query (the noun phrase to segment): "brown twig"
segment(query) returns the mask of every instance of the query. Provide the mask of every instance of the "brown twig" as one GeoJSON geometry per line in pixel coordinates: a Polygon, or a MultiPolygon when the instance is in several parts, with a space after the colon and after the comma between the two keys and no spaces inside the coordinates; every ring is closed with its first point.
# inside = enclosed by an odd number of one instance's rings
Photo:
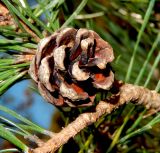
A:
{"type": "MultiPolygon", "coordinates": [[[[27,53],[29,54],[25,54],[15,55],[16,58],[14,63],[16,64],[19,63],[29,62],[33,59],[34,55],[35,54],[27,53]]],[[[31,49],[31,51],[32,51],[32,50],[31,49]]]]}
{"type": "MultiPolygon", "coordinates": [[[[33,39],[38,43],[40,40],[40,38],[27,26],[24,22],[20,20],[20,22],[28,34],[30,34],[33,39]]],[[[21,31],[21,30],[20,29],[20,31],[21,31]]]]}
{"type": "Polygon", "coordinates": [[[14,20],[9,11],[6,7],[5,4],[4,6],[2,2],[0,2],[0,26],[15,25],[14,20]]]}
{"type": "Polygon", "coordinates": [[[117,89],[118,87],[118,92],[112,96],[109,100],[105,101],[100,101],[96,107],[96,108],[95,112],[90,112],[81,114],[77,119],[64,128],[60,132],[56,134],[49,140],[40,147],[34,149],[29,151],[36,153],[45,153],[52,152],[56,151],[59,147],[66,143],[69,139],[73,137],[82,130],[89,125],[97,121],[101,116],[105,114],[109,114],[122,105],[127,103],[131,101],[139,105],[143,105],[148,109],[152,109],[156,112],[160,110],[160,94],[156,93],[154,90],[152,91],[143,87],[138,86],[130,84],[118,84],[117,89]]]}

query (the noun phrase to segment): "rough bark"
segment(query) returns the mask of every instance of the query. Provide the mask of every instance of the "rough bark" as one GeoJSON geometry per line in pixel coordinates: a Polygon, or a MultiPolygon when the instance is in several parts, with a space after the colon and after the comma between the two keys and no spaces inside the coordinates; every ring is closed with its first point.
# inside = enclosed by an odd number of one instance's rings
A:
{"type": "Polygon", "coordinates": [[[31,152],[36,153],[43,153],[54,152],[61,146],[66,143],[69,139],[73,137],[82,130],[89,125],[90,125],[97,121],[101,116],[105,114],[109,114],[122,105],[127,103],[129,102],[133,102],[136,104],[140,105],[144,105],[147,109],[151,109],[157,112],[160,110],[160,94],[156,93],[156,91],[147,89],[143,87],[130,84],[118,84],[120,85],[116,87],[118,90],[116,94],[112,94],[114,95],[109,99],[105,101],[100,101],[96,107],[96,108],[95,112],[89,112],[81,114],[77,119],[64,128],[58,133],[56,134],[49,140],[40,147],[31,150],[31,152]]]}

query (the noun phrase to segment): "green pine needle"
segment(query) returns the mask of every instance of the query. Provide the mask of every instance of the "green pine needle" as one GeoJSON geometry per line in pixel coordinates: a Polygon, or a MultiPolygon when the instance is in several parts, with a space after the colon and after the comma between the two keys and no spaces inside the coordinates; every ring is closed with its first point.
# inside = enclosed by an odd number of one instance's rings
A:
{"type": "Polygon", "coordinates": [[[154,42],[151,49],[150,50],[148,54],[147,58],[144,63],[141,69],[139,74],[138,75],[137,80],[136,78],[135,84],[139,84],[139,83],[143,76],[147,65],[149,61],[152,56],[153,52],[154,52],[156,47],[157,47],[158,43],[160,40],[160,33],[158,33],[158,34],[155,41],[154,42]]]}
{"type": "Polygon", "coordinates": [[[139,44],[143,33],[147,24],[153,8],[155,3],[155,0],[151,0],[150,2],[144,18],[144,21],[138,34],[136,43],[134,47],[133,54],[131,58],[130,62],[126,76],[125,81],[128,82],[130,78],[132,71],[133,66],[137,51],[138,47],[139,44]]]}
{"type": "Polygon", "coordinates": [[[29,120],[20,115],[14,111],[10,109],[8,109],[8,108],[1,105],[0,106],[0,111],[1,111],[5,112],[13,117],[14,117],[22,122],[24,122],[26,125],[21,124],[23,125],[18,125],[19,127],[24,129],[27,128],[31,129],[38,132],[45,134],[46,134],[50,133],[46,131],[48,130],[46,130],[34,123],[33,123],[29,120]],[[23,128],[24,127],[26,128],[23,128]]]}
{"type": "Polygon", "coordinates": [[[124,142],[132,137],[136,136],[137,135],[141,134],[146,131],[152,129],[152,128],[155,124],[160,123],[160,114],[159,114],[154,118],[147,124],[141,128],[138,129],[134,131],[123,137],[119,140],[119,143],[124,143],[124,142]]]}
{"type": "Polygon", "coordinates": [[[6,129],[1,125],[0,126],[0,136],[5,139],[9,141],[19,148],[23,150],[23,152],[27,152],[28,151],[28,147],[23,143],[9,131],[6,129]]]}
{"type": "Polygon", "coordinates": [[[69,25],[76,17],[85,6],[87,4],[88,0],[82,0],[82,1],[77,8],[73,13],[65,22],[61,27],[62,28],[63,28],[69,25]]]}
{"type": "Polygon", "coordinates": [[[6,149],[0,150],[0,153],[15,152],[19,152],[19,150],[15,148],[9,148],[11,149],[6,149]]]}
{"type": "Polygon", "coordinates": [[[27,26],[28,24],[29,28],[31,28],[37,35],[38,36],[41,38],[43,38],[43,36],[41,32],[40,32],[38,28],[33,25],[32,26],[32,22],[31,24],[26,17],[21,14],[22,13],[18,11],[15,6],[11,4],[8,0],[2,0],[4,3],[8,8],[10,10],[16,14],[20,19],[26,23],[27,26]]]}

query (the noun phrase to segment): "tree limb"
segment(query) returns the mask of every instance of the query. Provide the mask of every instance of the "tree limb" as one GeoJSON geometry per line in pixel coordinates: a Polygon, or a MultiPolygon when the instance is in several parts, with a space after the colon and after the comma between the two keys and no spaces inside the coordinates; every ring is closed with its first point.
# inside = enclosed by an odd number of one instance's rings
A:
{"type": "Polygon", "coordinates": [[[90,125],[97,121],[101,116],[105,114],[109,114],[122,105],[127,103],[131,101],[132,102],[139,105],[144,105],[147,109],[151,109],[157,112],[160,110],[160,94],[156,93],[156,91],[147,89],[143,87],[130,84],[124,84],[120,83],[116,85],[117,91],[111,98],[105,101],[100,101],[96,107],[96,108],[95,112],[90,112],[81,114],[77,119],[64,128],[58,133],[54,135],[54,136],[41,146],[37,148],[29,150],[31,151],[29,152],[36,153],[43,153],[54,152],[61,146],[66,143],[69,139],[73,137],[82,130],[89,125],[90,125]]]}

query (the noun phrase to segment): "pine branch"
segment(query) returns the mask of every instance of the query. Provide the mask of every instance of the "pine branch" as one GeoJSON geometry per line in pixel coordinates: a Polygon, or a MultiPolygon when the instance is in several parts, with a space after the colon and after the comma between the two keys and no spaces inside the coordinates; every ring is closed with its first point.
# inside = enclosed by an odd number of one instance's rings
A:
{"type": "MultiPolygon", "coordinates": [[[[9,39],[9,36],[14,36],[15,40],[10,40],[13,45],[16,39],[20,37],[23,42],[23,46],[16,46],[16,43],[12,46],[7,45],[2,48],[3,53],[10,48],[14,50],[22,51],[22,54],[16,56],[16,62],[12,63],[12,61],[8,62],[11,59],[4,59],[8,61],[2,62],[3,69],[1,77],[2,82],[1,83],[0,93],[4,93],[4,92],[9,86],[9,85],[14,83],[17,79],[16,75],[20,73],[26,75],[26,69],[28,69],[28,65],[35,53],[35,48],[26,51],[27,45],[25,41],[39,42],[43,35],[47,31],[51,33],[53,31],[49,28],[55,29],[59,28],[59,22],[61,18],[57,17],[53,11],[54,9],[57,15],[59,11],[50,4],[44,5],[43,3],[44,8],[41,6],[34,10],[25,8],[15,1],[14,4],[7,0],[2,0],[7,7],[5,7],[0,3],[0,24],[1,28],[0,32],[9,39]],[[47,19],[51,23],[47,23],[49,27],[42,23],[38,18],[40,14],[44,14],[46,9],[48,12],[49,8],[51,10],[53,17],[47,19]],[[12,70],[9,74],[4,74],[10,67],[12,70]],[[14,78],[10,77],[12,73],[15,74],[14,78]],[[8,25],[10,29],[5,28],[6,25],[8,25]],[[20,12],[24,9],[24,14],[20,12]],[[35,15],[34,11],[38,13],[35,13],[39,15],[35,15]],[[15,28],[12,32],[11,28],[15,28]],[[25,71],[25,73],[21,71],[25,71]],[[2,80],[6,80],[5,82],[2,80]]],[[[119,22],[114,22],[108,18],[110,13],[116,18],[118,19],[120,15],[120,20],[127,25],[131,25],[134,30],[139,31],[139,25],[135,18],[132,22],[128,17],[132,16],[132,12],[139,12],[139,7],[134,7],[138,9],[132,9],[132,7],[127,7],[131,9],[126,9],[118,2],[112,2],[110,7],[113,9],[108,9],[110,5],[107,5],[107,8],[101,4],[94,2],[90,2],[90,4],[94,3],[93,7],[96,6],[100,12],[105,12],[104,20],[104,24],[105,28],[97,26],[98,21],[92,22],[84,22],[88,28],[96,30],[99,33],[112,44],[115,51],[120,54],[121,58],[120,62],[115,65],[119,66],[121,72],[119,74],[118,72],[119,79],[124,79],[122,74],[126,72],[125,68],[131,59],[136,59],[136,62],[134,62],[137,66],[133,67],[133,60],[132,61],[132,75],[131,72],[131,68],[128,72],[130,80],[128,81],[133,82],[137,76],[137,71],[139,74],[139,65],[145,61],[146,48],[141,48],[141,45],[137,46],[140,40],[141,35],[144,39],[141,40],[143,44],[152,44],[153,38],[148,35],[144,33],[144,27],[149,27],[150,31],[151,32],[155,31],[156,24],[151,21],[149,25],[143,24],[141,29],[138,35],[136,43],[134,50],[137,52],[135,48],[140,47],[137,49],[143,51],[139,53],[144,56],[139,56],[135,58],[135,54],[133,54],[132,58],[129,58],[132,51],[132,44],[134,44],[135,39],[130,38],[124,29],[124,27],[119,26],[119,22]],[[150,25],[154,25],[154,28],[150,27],[150,25]],[[108,33],[106,33],[106,29],[108,29],[108,33]],[[118,39],[124,37],[125,39],[118,39]],[[121,67],[125,67],[122,70],[121,67]],[[112,4],[116,3],[116,5],[112,4]]],[[[126,104],[131,101],[139,105],[144,105],[147,109],[154,110],[154,113],[158,112],[159,110],[160,95],[154,91],[151,91],[142,87],[136,86],[129,84],[118,84],[118,86],[114,86],[115,89],[120,91],[113,93],[113,96],[111,98],[105,101],[100,101],[96,107],[95,112],[87,112],[79,116],[75,121],[70,124],[60,132],[51,137],[51,139],[45,143],[34,136],[32,137],[27,137],[28,139],[33,141],[37,143],[38,147],[34,149],[30,149],[30,152],[36,153],[47,152],[52,152],[56,151],[59,147],[68,142],[69,139],[74,136],[86,127],[91,124],[95,122],[104,114],[109,114],[122,105],[126,104]]],[[[63,25],[74,25],[82,27],[83,23],[81,22],[75,21],[72,19],[78,19],[78,15],[83,8],[86,4],[88,0],[83,0],[77,9],[73,13],[65,22],[63,25]]],[[[141,69],[140,74],[139,80],[146,75],[147,81],[146,85],[149,81],[154,70],[158,63],[160,56],[157,56],[151,72],[147,75],[148,74],[144,67],[141,69]]],[[[149,11],[144,19],[143,23],[147,23],[149,19],[150,13],[154,11],[152,11],[154,0],[149,3],[151,3],[149,11]]],[[[92,18],[96,15],[94,13],[90,16],[83,14],[85,12],[82,12],[82,17],[92,18]]],[[[149,62],[149,57],[148,60],[145,62],[146,68],[149,62]]],[[[68,17],[66,11],[64,17],[64,19],[68,17]]],[[[153,44],[153,51],[157,45],[153,44]]],[[[156,90],[160,87],[158,82],[156,90]]],[[[56,3],[64,3],[61,0],[56,3]]],[[[141,12],[139,17],[144,16],[141,12]]],[[[42,70],[42,76],[45,76],[43,72],[42,70]]],[[[38,130],[40,129],[33,127],[31,127],[38,130]]],[[[22,146],[20,142],[18,146],[22,146]]],[[[159,39],[156,39],[157,44],[159,39]]],[[[49,2],[46,1],[45,4],[49,2]]],[[[70,14],[70,11],[67,12],[70,14]]]]}
{"type": "Polygon", "coordinates": [[[143,87],[130,84],[125,84],[119,83],[116,85],[116,89],[119,89],[117,93],[113,94],[111,98],[106,101],[100,101],[96,108],[95,112],[90,112],[81,114],[77,119],[64,128],[58,133],[40,147],[33,149],[30,150],[30,152],[37,153],[45,153],[52,152],[56,151],[59,147],[66,143],[69,139],[73,137],[86,127],[92,124],[98,120],[102,115],[106,114],[106,115],[111,113],[116,109],[117,109],[122,105],[129,103],[130,101],[135,103],[136,104],[140,105],[144,105],[147,109],[154,110],[156,114],[160,109],[160,94],[156,93],[156,91],[147,89],[143,87]]]}
{"type": "Polygon", "coordinates": [[[8,4],[10,4],[10,3],[6,1],[4,1],[2,2],[4,3],[0,2],[0,25],[3,29],[6,26],[13,26],[17,29],[15,30],[18,31],[17,33],[27,32],[29,34],[28,36],[32,37],[32,38],[35,42],[39,42],[40,40],[40,39],[26,23],[20,18],[19,18],[12,12],[13,8],[12,8],[13,6],[8,4]]]}

